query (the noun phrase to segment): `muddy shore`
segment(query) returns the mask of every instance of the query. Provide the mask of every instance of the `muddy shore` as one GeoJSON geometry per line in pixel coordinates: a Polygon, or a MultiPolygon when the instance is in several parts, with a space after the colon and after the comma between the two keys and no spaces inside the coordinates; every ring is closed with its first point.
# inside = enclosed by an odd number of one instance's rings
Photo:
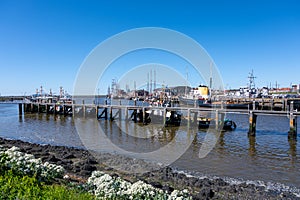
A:
{"type": "Polygon", "coordinates": [[[236,184],[230,183],[220,178],[210,178],[190,176],[179,172],[169,167],[160,168],[159,166],[139,160],[118,155],[114,155],[106,153],[97,154],[97,160],[88,150],[60,146],[42,145],[25,142],[18,140],[8,140],[0,137],[0,145],[6,147],[16,146],[26,153],[32,154],[37,158],[41,158],[45,163],[46,161],[63,166],[68,174],[76,181],[85,180],[89,177],[94,170],[101,170],[114,175],[120,176],[125,179],[131,181],[142,180],[156,187],[171,191],[175,188],[178,189],[188,189],[193,196],[193,199],[300,199],[300,198],[290,191],[270,190],[265,187],[252,184],[240,183],[236,184]],[[135,173],[127,173],[124,171],[115,170],[117,165],[123,169],[127,169],[127,171],[135,171],[135,173]],[[143,173],[139,173],[139,168],[142,169],[148,168],[149,172],[143,173]]]}

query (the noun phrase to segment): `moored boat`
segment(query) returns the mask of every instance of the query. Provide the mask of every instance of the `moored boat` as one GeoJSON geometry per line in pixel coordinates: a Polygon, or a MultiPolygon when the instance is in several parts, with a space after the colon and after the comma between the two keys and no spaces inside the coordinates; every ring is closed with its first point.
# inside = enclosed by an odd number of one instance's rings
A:
{"type": "Polygon", "coordinates": [[[204,105],[208,104],[208,101],[210,97],[210,92],[208,87],[204,85],[200,85],[196,88],[192,88],[192,89],[188,94],[181,96],[178,97],[180,105],[192,105],[196,107],[201,106],[199,105],[204,105]]]}
{"type": "MultiPolygon", "coordinates": [[[[216,126],[217,125],[215,120],[211,118],[208,118],[205,117],[198,119],[198,128],[201,129],[215,128],[216,126]]],[[[230,119],[225,119],[222,121],[223,120],[218,121],[218,126],[224,130],[232,130],[236,129],[237,126],[235,122],[230,119]]]]}

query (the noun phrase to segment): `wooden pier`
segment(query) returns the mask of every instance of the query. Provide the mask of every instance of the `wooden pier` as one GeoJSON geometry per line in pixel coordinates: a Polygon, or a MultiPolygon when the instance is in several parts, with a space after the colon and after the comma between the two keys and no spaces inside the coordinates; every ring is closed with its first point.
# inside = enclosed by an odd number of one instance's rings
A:
{"type": "MultiPolygon", "coordinates": [[[[145,124],[149,123],[149,116],[153,116],[153,112],[159,112],[162,119],[159,123],[166,124],[166,113],[169,111],[177,111],[186,113],[181,119],[188,127],[197,123],[201,113],[210,113],[217,122],[220,120],[224,119],[224,114],[229,113],[247,114],[249,117],[249,127],[248,136],[255,136],[256,132],[256,126],[259,115],[285,116],[289,116],[289,123],[288,138],[297,138],[297,118],[300,114],[300,112],[294,109],[292,101],[289,105],[289,110],[282,111],[270,110],[259,110],[254,106],[251,110],[247,109],[224,109],[223,107],[217,108],[204,108],[174,107],[161,107],[139,106],[117,105],[107,105],[85,104],[83,100],[82,104],[69,104],[47,103],[19,103],[19,115],[23,115],[23,113],[44,113],[58,115],[85,117],[94,117],[98,119],[111,120],[121,119],[126,120],[132,120],[135,122],[141,122],[145,124]]],[[[216,123],[215,129],[219,129],[221,125],[216,123]]]]}

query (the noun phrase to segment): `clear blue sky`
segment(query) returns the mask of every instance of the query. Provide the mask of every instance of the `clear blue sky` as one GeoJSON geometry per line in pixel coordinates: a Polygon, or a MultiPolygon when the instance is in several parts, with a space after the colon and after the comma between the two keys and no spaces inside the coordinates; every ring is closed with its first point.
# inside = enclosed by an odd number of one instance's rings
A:
{"type": "Polygon", "coordinates": [[[300,84],[300,2],[288,0],[266,0],[232,1],[228,0],[220,1],[209,0],[203,1],[161,1],[157,0],[149,1],[134,0],[126,1],[112,1],[46,0],[0,0],[0,95],[20,95],[33,93],[42,84],[47,91],[51,88],[54,92],[58,92],[59,86],[63,86],[68,92],[72,93],[74,81],[78,70],[82,62],[92,49],[102,41],[115,34],[129,29],[141,27],[162,27],[172,29],[188,35],[202,45],[214,60],[222,76],[226,88],[236,88],[247,84],[248,73],[253,69],[256,76],[256,85],[260,87],[278,83],[280,87],[289,87],[291,83],[300,84]]]}

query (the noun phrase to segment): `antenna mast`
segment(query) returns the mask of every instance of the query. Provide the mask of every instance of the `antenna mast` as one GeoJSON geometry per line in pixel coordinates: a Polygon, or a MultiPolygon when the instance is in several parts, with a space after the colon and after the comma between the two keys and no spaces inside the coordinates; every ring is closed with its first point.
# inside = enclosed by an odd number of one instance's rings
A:
{"type": "Polygon", "coordinates": [[[248,75],[249,81],[249,89],[254,89],[255,88],[255,84],[254,79],[256,78],[258,78],[253,75],[253,69],[250,74],[249,72],[249,77],[248,75]]]}

